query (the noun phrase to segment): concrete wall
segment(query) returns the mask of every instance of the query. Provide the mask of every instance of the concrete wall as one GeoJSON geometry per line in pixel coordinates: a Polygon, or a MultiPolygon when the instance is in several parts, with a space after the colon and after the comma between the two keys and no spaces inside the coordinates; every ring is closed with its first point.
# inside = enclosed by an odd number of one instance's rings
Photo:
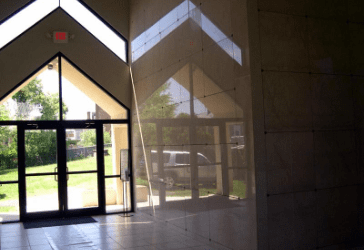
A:
{"type": "MultiPolygon", "coordinates": [[[[63,11],[59,9],[23,35],[11,44],[0,51],[0,96],[4,95],[16,85],[46,61],[60,51],[65,55],[113,95],[128,107],[131,107],[131,97],[130,78],[127,64],[119,59],[108,49],[63,11]],[[46,37],[46,33],[51,33],[54,31],[67,31],[75,36],[75,40],[70,40],[68,44],[54,44],[52,40],[46,37]]],[[[128,1],[110,1],[105,5],[101,5],[90,1],[90,6],[101,15],[109,9],[113,10],[104,18],[122,34],[127,37],[129,33],[127,12],[128,1]]],[[[2,4],[10,7],[1,12],[4,16],[16,10],[20,6],[12,4],[13,1],[2,1],[2,4]],[[4,2],[12,2],[7,4],[4,2]]]]}
{"type": "Polygon", "coordinates": [[[95,11],[107,22],[127,39],[129,38],[129,19],[130,21],[129,12],[129,1],[127,0],[119,1],[121,0],[105,0],[101,1],[93,0],[83,0],[91,9],[95,11]]]}
{"type": "Polygon", "coordinates": [[[255,66],[252,74],[254,130],[256,159],[265,159],[265,163],[256,161],[257,180],[258,244],[260,249],[352,249],[355,245],[355,241],[363,237],[363,200],[362,196],[363,156],[363,125],[362,121],[363,77],[363,12],[364,4],[360,1],[319,1],[315,0],[297,1],[279,1],[259,0],[250,2],[250,36],[256,46],[250,47],[255,66]]]}
{"type": "Polygon", "coordinates": [[[8,17],[8,16],[12,14],[22,7],[26,4],[30,2],[30,0],[9,1],[6,0],[2,1],[1,0],[0,7],[1,11],[0,15],[0,19],[1,21],[8,17]]]}

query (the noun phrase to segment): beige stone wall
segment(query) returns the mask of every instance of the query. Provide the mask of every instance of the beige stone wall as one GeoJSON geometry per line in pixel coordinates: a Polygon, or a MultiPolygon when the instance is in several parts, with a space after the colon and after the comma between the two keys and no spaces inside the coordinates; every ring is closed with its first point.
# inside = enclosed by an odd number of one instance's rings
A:
{"type": "Polygon", "coordinates": [[[347,249],[356,240],[363,236],[363,223],[361,214],[363,210],[362,189],[363,162],[362,155],[362,101],[363,97],[362,86],[363,63],[362,55],[363,25],[358,23],[363,21],[362,11],[364,7],[361,1],[279,1],[259,0],[252,1],[251,14],[252,27],[257,30],[254,36],[257,46],[250,49],[257,63],[252,81],[256,100],[253,107],[255,123],[254,129],[256,140],[255,157],[266,161],[257,164],[258,234],[259,249],[310,249],[330,247],[340,249],[347,249]]]}

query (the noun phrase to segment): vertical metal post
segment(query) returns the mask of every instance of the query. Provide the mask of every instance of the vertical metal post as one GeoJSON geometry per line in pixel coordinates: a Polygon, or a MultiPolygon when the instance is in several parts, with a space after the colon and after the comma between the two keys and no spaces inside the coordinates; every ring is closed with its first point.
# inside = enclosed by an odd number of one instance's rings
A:
{"type": "Polygon", "coordinates": [[[23,126],[19,125],[17,127],[17,137],[18,143],[17,141],[18,151],[18,188],[19,192],[20,220],[23,222],[26,216],[26,191],[25,164],[25,131],[23,126]]]}
{"type": "Polygon", "coordinates": [[[192,145],[195,143],[196,133],[196,119],[194,111],[194,99],[193,72],[193,68],[191,62],[189,65],[189,69],[190,99],[190,119],[189,134],[190,154],[190,159],[191,177],[190,184],[191,182],[192,199],[198,199],[199,197],[198,175],[197,157],[197,153],[198,153],[195,146],[192,145]]]}
{"type": "Polygon", "coordinates": [[[227,144],[226,124],[225,122],[224,122],[220,124],[220,134],[221,154],[221,163],[222,179],[223,195],[229,195],[229,176],[228,161],[227,146],[231,146],[227,144]]]}
{"type": "Polygon", "coordinates": [[[135,212],[135,201],[134,197],[136,194],[136,192],[134,192],[134,181],[133,170],[132,151],[132,139],[131,124],[130,109],[127,109],[127,114],[128,124],[127,122],[128,130],[128,148],[129,172],[130,176],[129,180],[130,184],[129,185],[130,189],[129,193],[131,198],[131,212],[135,212]]]}
{"type": "Polygon", "coordinates": [[[67,196],[68,198],[67,189],[67,172],[66,168],[67,166],[67,162],[66,143],[65,128],[61,126],[61,127],[57,129],[57,152],[58,158],[57,156],[58,172],[58,189],[59,193],[58,198],[59,196],[59,209],[61,213],[62,216],[66,215],[65,214],[66,208],[68,208],[68,201],[67,196]]]}
{"type": "Polygon", "coordinates": [[[61,55],[58,55],[58,66],[59,88],[59,107],[60,121],[63,121],[63,106],[62,89],[62,62],[61,55]]]}
{"type": "MultiPolygon", "coordinates": [[[[163,147],[159,145],[163,145],[163,130],[162,123],[158,122],[156,124],[157,141],[158,167],[158,176],[159,178],[164,180],[165,178],[163,153],[164,147],[163,147]]],[[[166,185],[159,185],[159,201],[161,206],[165,205],[166,199],[166,185]]],[[[153,174],[153,164],[151,160],[151,171],[153,174]]],[[[151,176],[153,175],[152,173],[151,176]]]]}
{"type": "Polygon", "coordinates": [[[96,146],[97,167],[98,171],[97,173],[98,177],[98,196],[99,206],[103,214],[107,213],[106,212],[105,184],[104,169],[104,152],[103,131],[103,126],[102,124],[98,124],[96,128],[96,141],[97,139],[96,146]]]}

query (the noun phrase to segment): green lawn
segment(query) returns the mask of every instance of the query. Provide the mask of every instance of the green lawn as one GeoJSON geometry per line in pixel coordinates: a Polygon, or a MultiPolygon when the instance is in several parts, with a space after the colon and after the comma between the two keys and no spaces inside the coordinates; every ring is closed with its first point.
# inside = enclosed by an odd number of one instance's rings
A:
{"type": "MultiPolygon", "coordinates": [[[[240,198],[245,198],[246,196],[246,184],[244,184],[244,182],[238,180],[234,180],[233,183],[233,189],[234,190],[230,191],[230,195],[239,197],[240,198]]],[[[191,196],[191,191],[190,189],[182,190],[182,187],[179,191],[177,186],[173,191],[167,191],[166,193],[168,197],[176,197],[191,196]]],[[[199,192],[200,196],[206,196],[209,194],[213,194],[217,193],[216,188],[207,188],[200,184],[199,192]]],[[[136,178],[136,183],[137,185],[141,185],[148,186],[148,181],[140,178],[136,178]]],[[[152,190],[156,190],[158,189],[154,189],[152,190]]]]}
{"type": "Polygon", "coordinates": [[[0,207],[0,213],[5,213],[18,211],[20,209],[17,207],[0,207]]]}
{"type": "MultiPolygon", "coordinates": [[[[58,190],[58,185],[54,178],[56,176],[39,176],[35,177],[27,177],[26,181],[27,185],[27,197],[38,195],[57,194],[58,190]]],[[[91,189],[97,189],[97,176],[96,172],[91,174],[79,174],[69,175],[68,187],[91,189]]],[[[68,162],[67,164],[69,171],[75,171],[96,170],[96,157],[89,157],[84,159],[68,162]]],[[[7,184],[0,187],[0,201],[13,200],[18,200],[18,184],[7,184]]],[[[233,183],[233,189],[229,194],[235,196],[242,198],[245,198],[246,190],[246,186],[242,181],[234,180],[233,183]]],[[[0,180],[5,181],[10,181],[17,180],[18,176],[17,168],[13,170],[6,170],[0,171],[0,180]]],[[[35,167],[30,167],[26,169],[26,173],[37,173],[54,172],[55,164],[35,167]]],[[[191,196],[191,190],[178,190],[167,191],[167,196],[174,197],[191,196]]],[[[105,157],[105,175],[113,175],[112,156],[109,155],[105,157]]],[[[202,184],[199,190],[200,196],[204,196],[216,193],[216,188],[212,187],[204,187],[202,184]]],[[[148,186],[148,181],[140,178],[136,178],[136,184],[141,185],[148,186]]],[[[1,208],[0,212],[4,209],[11,209],[9,208],[1,208]]]]}
{"type": "MultiPolygon", "coordinates": [[[[52,193],[57,194],[58,183],[54,180],[55,176],[32,176],[26,178],[27,192],[27,196],[41,195],[52,194],[52,193]]],[[[76,187],[90,189],[97,189],[97,173],[92,173],[90,174],[69,174],[68,187],[76,187]]],[[[68,171],[77,171],[96,170],[96,157],[89,157],[79,160],[67,162],[68,171]]],[[[0,187],[0,201],[13,200],[18,199],[18,191],[17,184],[7,184],[0,187]]],[[[0,181],[13,181],[18,179],[18,172],[16,168],[12,170],[6,170],[0,171],[0,181]]],[[[57,164],[51,164],[49,165],[26,168],[26,173],[38,173],[53,172],[57,164]]],[[[105,156],[105,174],[109,175],[113,174],[112,165],[112,156],[110,155],[105,156]]]]}

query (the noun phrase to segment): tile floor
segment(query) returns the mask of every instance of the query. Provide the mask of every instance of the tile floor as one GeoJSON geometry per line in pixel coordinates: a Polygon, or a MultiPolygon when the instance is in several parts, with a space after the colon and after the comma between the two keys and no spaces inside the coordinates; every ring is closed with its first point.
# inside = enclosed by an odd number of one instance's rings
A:
{"type": "Polygon", "coordinates": [[[154,220],[153,217],[140,213],[138,213],[131,217],[127,218],[116,215],[95,216],[97,223],[62,226],[33,229],[24,229],[23,224],[19,223],[6,224],[0,225],[1,243],[1,249],[24,250],[47,250],[100,249],[104,250],[115,249],[144,250],[160,250],[177,249],[200,250],[228,250],[226,248],[208,241],[208,239],[195,235],[189,233],[179,228],[168,223],[154,220]]]}

